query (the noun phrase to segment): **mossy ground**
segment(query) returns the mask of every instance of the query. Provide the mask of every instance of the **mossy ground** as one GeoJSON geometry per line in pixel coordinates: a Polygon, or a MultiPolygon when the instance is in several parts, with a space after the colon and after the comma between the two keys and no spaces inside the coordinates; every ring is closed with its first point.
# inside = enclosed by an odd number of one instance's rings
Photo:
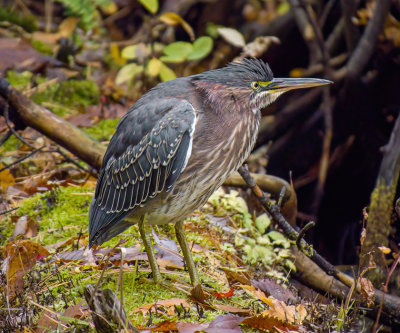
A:
{"type": "MultiPolygon", "coordinates": [[[[202,211],[197,211],[187,222],[187,238],[202,247],[204,251],[194,251],[194,260],[198,263],[201,282],[207,289],[222,292],[229,290],[229,285],[216,277],[215,273],[222,267],[237,269],[224,254],[234,253],[250,263],[251,244],[261,246],[257,241],[251,242],[247,235],[259,233],[244,201],[236,192],[226,193],[221,190],[214,194],[202,211]],[[242,226],[239,232],[235,231],[231,234],[223,234],[223,228],[209,222],[226,216],[233,219],[237,225],[242,226]],[[217,268],[211,268],[213,260],[216,264],[217,268]]],[[[80,245],[87,244],[88,210],[94,188],[69,186],[59,187],[45,193],[37,194],[21,202],[20,207],[15,215],[20,216],[27,216],[39,224],[39,232],[31,240],[48,246],[72,239],[74,244],[80,238],[80,245]]],[[[83,289],[86,284],[96,284],[101,274],[101,267],[84,264],[80,261],[64,262],[55,259],[55,253],[44,263],[38,263],[25,280],[29,281],[32,272],[39,271],[40,280],[46,281],[39,299],[43,306],[50,306],[55,311],[61,313],[71,304],[76,304],[83,300],[83,289]]],[[[133,323],[138,326],[157,323],[167,319],[171,320],[171,316],[161,312],[149,314],[144,318],[140,312],[132,312],[138,307],[171,298],[188,298],[186,293],[157,286],[148,279],[150,272],[146,262],[125,265],[123,276],[124,307],[133,323]]],[[[270,267],[266,262],[259,261],[257,268],[265,274],[267,268],[270,273],[279,279],[287,273],[272,268],[291,259],[285,252],[281,257],[280,252],[286,249],[281,238],[279,244],[270,239],[263,245],[266,252],[275,257],[270,267]]],[[[176,313],[173,320],[197,322],[201,321],[208,322],[223,312],[215,309],[199,309],[193,306],[183,311],[185,315],[176,313]]],[[[219,303],[244,308],[254,307],[254,300],[243,291],[235,291],[234,297],[208,300],[210,304],[219,303]]],[[[141,243],[137,227],[133,226],[119,236],[103,244],[104,247],[111,248],[118,244],[120,239],[127,239],[123,247],[135,246],[141,243]]],[[[112,265],[105,273],[101,282],[101,288],[108,288],[119,294],[117,287],[120,266],[112,265]]],[[[170,270],[167,274],[162,274],[170,284],[177,283],[190,287],[187,272],[170,270]]],[[[159,235],[176,241],[172,224],[154,228],[159,235]]],[[[2,231],[3,246],[14,224],[10,220],[6,223],[9,227],[2,231]]],[[[71,245],[62,251],[72,251],[71,245]]],[[[265,224],[262,228],[267,229],[265,224]]]]}
{"type": "Polygon", "coordinates": [[[99,141],[109,141],[114,133],[117,125],[119,121],[119,117],[115,119],[103,119],[93,126],[89,127],[84,127],[83,130],[93,138],[99,141]]]}

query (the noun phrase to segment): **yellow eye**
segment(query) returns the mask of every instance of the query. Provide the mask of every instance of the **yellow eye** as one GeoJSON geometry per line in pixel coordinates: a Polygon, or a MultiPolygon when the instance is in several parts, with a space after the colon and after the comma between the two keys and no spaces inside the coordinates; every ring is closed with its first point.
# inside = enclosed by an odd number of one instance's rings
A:
{"type": "Polygon", "coordinates": [[[255,81],[251,83],[251,88],[255,90],[258,90],[260,87],[259,83],[256,81],[255,81]]]}

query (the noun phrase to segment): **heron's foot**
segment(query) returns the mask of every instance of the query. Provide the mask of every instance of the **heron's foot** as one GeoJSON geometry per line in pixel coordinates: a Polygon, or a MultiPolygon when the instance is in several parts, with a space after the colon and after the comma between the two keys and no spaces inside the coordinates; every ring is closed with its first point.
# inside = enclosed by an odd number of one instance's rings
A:
{"type": "Polygon", "coordinates": [[[158,264],[156,260],[154,252],[154,248],[149,235],[145,230],[144,219],[142,219],[138,224],[140,234],[148,257],[152,272],[154,282],[158,284],[162,283],[163,280],[160,272],[158,264]]]}
{"type": "Polygon", "coordinates": [[[178,222],[175,226],[176,235],[182,251],[185,261],[189,274],[192,285],[195,287],[200,284],[196,267],[195,266],[191,253],[186,237],[184,233],[184,226],[183,222],[178,222]]]}

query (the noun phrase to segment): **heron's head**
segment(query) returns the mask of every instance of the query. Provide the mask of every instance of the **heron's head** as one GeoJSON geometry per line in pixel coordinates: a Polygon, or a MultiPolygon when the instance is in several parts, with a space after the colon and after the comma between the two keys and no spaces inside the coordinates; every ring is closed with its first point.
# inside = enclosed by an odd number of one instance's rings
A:
{"type": "MultiPolygon", "coordinates": [[[[224,68],[208,71],[195,76],[194,80],[201,82],[205,89],[208,85],[211,90],[217,88],[225,92],[222,97],[233,96],[242,103],[249,102],[248,106],[255,112],[269,105],[273,102],[282,94],[290,90],[313,87],[331,84],[332,82],[328,80],[312,78],[274,78],[271,70],[268,64],[258,59],[251,58],[230,63],[224,68]]],[[[219,98],[218,93],[213,98],[219,98]]]]}

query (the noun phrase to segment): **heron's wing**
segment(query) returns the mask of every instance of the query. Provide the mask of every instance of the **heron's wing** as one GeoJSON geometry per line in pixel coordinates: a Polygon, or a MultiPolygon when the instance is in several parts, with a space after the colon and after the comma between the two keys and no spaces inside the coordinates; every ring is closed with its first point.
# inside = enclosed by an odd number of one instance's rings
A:
{"type": "MultiPolygon", "coordinates": [[[[170,103],[163,102],[162,109],[153,110],[159,115],[158,119],[153,115],[154,120],[151,127],[149,118],[144,115],[142,110],[126,115],[120,122],[107,150],[100,173],[94,197],[89,211],[89,232],[90,244],[100,244],[125,230],[130,224],[122,220],[139,206],[143,206],[147,201],[163,191],[169,191],[178,177],[184,169],[191,154],[192,141],[195,123],[195,113],[193,107],[189,102],[171,99],[170,103]],[[147,133],[142,132],[144,126],[150,127],[147,133]],[[138,132],[144,134],[138,141],[138,132]],[[140,117],[145,117],[145,121],[140,117]],[[142,120],[142,125],[138,125],[142,120]]],[[[145,110],[146,105],[139,107],[145,110]]]]}

